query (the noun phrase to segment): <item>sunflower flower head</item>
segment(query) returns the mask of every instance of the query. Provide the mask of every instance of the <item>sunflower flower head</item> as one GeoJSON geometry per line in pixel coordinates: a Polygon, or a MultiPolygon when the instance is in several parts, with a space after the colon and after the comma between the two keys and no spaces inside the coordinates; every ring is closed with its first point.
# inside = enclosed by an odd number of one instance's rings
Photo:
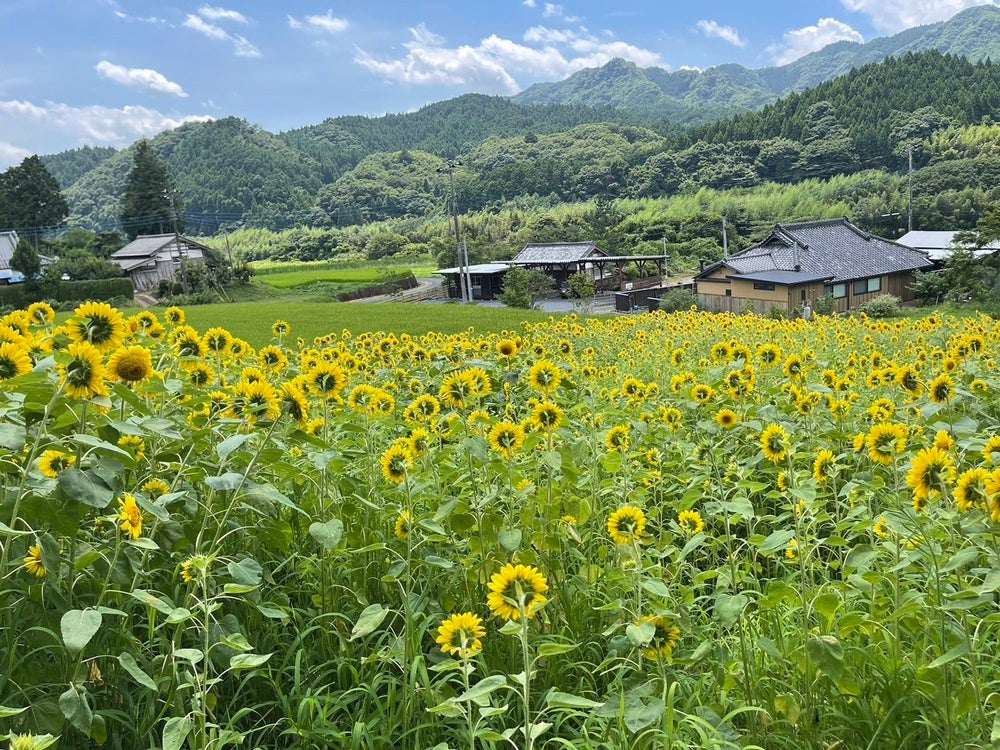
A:
{"type": "Polygon", "coordinates": [[[118,310],[103,302],[86,302],[75,309],[74,316],[65,324],[70,341],[89,344],[102,354],[113,350],[122,343],[128,331],[124,318],[118,310]]]}
{"type": "Polygon", "coordinates": [[[42,550],[40,544],[36,543],[29,548],[23,560],[23,565],[27,573],[38,578],[43,578],[48,574],[42,560],[42,550]]]}
{"type": "Polygon", "coordinates": [[[134,540],[139,538],[142,533],[142,512],[138,505],[135,497],[129,493],[125,493],[119,500],[119,514],[120,528],[134,540]]]}
{"type": "Polygon", "coordinates": [[[640,624],[648,624],[653,626],[654,632],[647,645],[643,650],[643,654],[646,658],[653,659],[669,658],[680,639],[681,634],[680,630],[670,618],[659,616],[645,616],[640,624]]]}
{"type": "Polygon", "coordinates": [[[608,532],[611,538],[616,544],[625,545],[637,542],[642,538],[647,522],[646,515],[640,508],[630,505],[624,505],[616,510],[609,518],[607,525],[608,532]]]}
{"type": "Polygon", "coordinates": [[[531,618],[546,601],[544,594],[548,591],[547,581],[540,571],[533,566],[506,564],[501,570],[493,575],[488,585],[489,593],[487,599],[487,604],[494,615],[505,620],[517,620],[521,618],[531,618]]]}
{"type": "Polygon", "coordinates": [[[765,428],[760,437],[760,444],[764,457],[773,463],[778,463],[785,459],[788,454],[789,446],[789,435],[782,425],[772,424],[765,428]]]}
{"type": "Polygon", "coordinates": [[[438,634],[436,641],[444,653],[453,655],[462,660],[470,658],[482,650],[482,639],[485,635],[485,630],[482,619],[470,611],[453,615],[442,622],[438,629],[438,634]]]}
{"type": "Polygon", "coordinates": [[[701,532],[704,528],[704,522],[699,512],[694,510],[684,510],[679,513],[677,521],[678,525],[685,534],[692,536],[701,532]]]}
{"type": "Polygon", "coordinates": [[[57,478],[61,472],[75,465],[76,461],[76,456],[56,449],[51,449],[43,452],[39,462],[39,470],[44,477],[51,478],[57,478]]]}

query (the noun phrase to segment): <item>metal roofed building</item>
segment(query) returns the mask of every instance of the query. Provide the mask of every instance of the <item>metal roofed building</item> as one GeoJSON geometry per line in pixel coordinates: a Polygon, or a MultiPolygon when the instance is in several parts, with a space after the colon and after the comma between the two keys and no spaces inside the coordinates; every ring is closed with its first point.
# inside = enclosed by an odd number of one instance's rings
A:
{"type": "Polygon", "coordinates": [[[622,284],[622,270],[626,265],[635,264],[639,270],[639,275],[658,285],[665,274],[669,255],[640,255],[634,256],[610,255],[593,242],[528,243],[508,264],[541,270],[553,278],[558,285],[577,273],[586,273],[593,276],[599,288],[612,288],[605,282],[605,269],[609,266],[615,271],[608,280],[615,286],[622,284]]]}
{"type": "MultiPolygon", "coordinates": [[[[957,245],[954,240],[957,231],[927,231],[922,230],[907,232],[895,242],[925,253],[931,260],[940,262],[948,258],[953,250],[957,245]]],[[[989,255],[1000,250],[1000,241],[990,243],[984,247],[972,247],[961,245],[978,257],[989,255]]]]}
{"type": "Polygon", "coordinates": [[[845,218],[778,225],[764,241],[706,267],[694,279],[699,300],[708,310],[740,312],[749,304],[757,313],[764,314],[774,305],[793,311],[808,300],[812,302],[825,295],[832,296],[836,312],[846,312],[879,295],[889,293],[905,301],[913,300],[912,286],[914,270],[931,269],[933,264],[925,254],[904,245],[865,232],[845,218]]]}
{"type": "Polygon", "coordinates": [[[156,289],[161,280],[176,280],[182,260],[191,261],[203,261],[208,247],[182,236],[177,240],[174,233],[158,235],[141,235],[131,242],[111,255],[110,260],[120,266],[130,278],[136,291],[148,291],[156,289]]]}

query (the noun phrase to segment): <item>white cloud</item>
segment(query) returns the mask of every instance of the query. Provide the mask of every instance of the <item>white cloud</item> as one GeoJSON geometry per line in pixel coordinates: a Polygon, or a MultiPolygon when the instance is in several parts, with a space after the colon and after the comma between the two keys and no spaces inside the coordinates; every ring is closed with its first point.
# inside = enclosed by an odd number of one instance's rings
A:
{"type": "Polygon", "coordinates": [[[38,143],[29,153],[48,153],[65,148],[66,136],[70,136],[76,144],[108,145],[122,148],[143,137],[151,137],[189,122],[201,122],[215,119],[206,115],[177,116],[165,114],[153,109],[139,106],[125,106],[118,109],[94,105],[82,107],[47,101],[40,105],[28,101],[2,100],[0,104],[0,132],[23,145],[12,148],[25,150],[24,145],[38,143]],[[60,143],[56,148],[48,147],[47,143],[60,143]]]}
{"type": "Polygon", "coordinates": [[[814,25],[784,32],[782,43],[769,46],[766,51],[770,54],[776,65],[786,65],[812,52],[817,51],[828,45],[839,41],[864,42],[863,36],[850,26],[834,18],[822,18],[814,25]]]}
{"type": "Polygon", "coordinates": [[[555,18],[563,20],[569,23],[576,23],[580,21],[581,17],[567,15],[563,6],[559,4],[551,3],[546,2],[543,8],[543,18],[555,18]]]}
{"type": "Polygon", "coordinates": [[[928,24],[944,20],[963,10],[974,6],[996,4],[993,0],[841,0],[842,4],[849,10],[868,15],[876,29],[889,33],[895,33],[911,27],[928,24]]]}
{"type": "Polygon", "coordinates": [[[523,5],[528,7],[533,8],[537,5],[536,4],[535,0],[523,0],[522,3],[523,5]]]}
{"type": "Polygon", "coordinates": [[[203,6],[198,11],[198,15],[210,21],[230,21],[238,23],[247,24],[248,20],[245,16],[237,11],[219,7],[207,6],[203,6]]]}
{"type": "Polygon", "coordinates": [[[215,20],[247,23],[246,18],[237,12],[209,6],[200,8],[197,14],[187,14],[183,26],[203,35],[212,40],[229,42],[233,45],[235,54],[240,57],[256,58],[261,56],[259,49],[243,36],[236,34],[231,34],[219,25],[211,22],[215,20]]]}
{"type": "Polygon", "coordinates": [[[584,30],[550,29],[540,26],[529,29],[524,36],[525,44],[492,35],[482,40],[475,46],[448,47],[443,39],[422,25],[410,29],[411,39],[405,45],[407,52],[404,57],[392,60],[380,60],[361,49],[356,50],[355,62],[388,80],[412,85],[431,84],[455,86],[487,93],[514,94],[522,88],[514,74],[525,74],[532,78],[561,78],[583,68],[599,66],[618,56],[644,67],[664,64],[659,54],[623,42],[595,37],[584,30]]]}
{"type": "Polygon", "coordinates": [[[349,22],[345,19],[334,17],[331,10],[324,15],[310,15],[301,21],[292,16],[288,15],[289,26],[293,29],[303,29],[320,32],[333,34],[345,31],[349,27],[349,22]]]}
{"type": "Polygon", "coordinates": [[[102,59],[95,67],[99,75],[110,80],[121,84],[182,97],[188,96],[180,85],[169,80],[156,70],[139,68],[127,68],[102,59]]]}
{"type": "Polygon", "coordinates": [[[5,142],[0,141],[0,169],[2,169],[19,164],[26,158],[32,155],[32,152],[5,142]]]}
{"type": "Polygon", "coordinates": [[[719,38],[735,46],[740,47],[746,46],[747,42],[740,38],[738,31],[733,26],[723,26],[713,20],[699,20],[696,27],[706,36],[719,38]]]}

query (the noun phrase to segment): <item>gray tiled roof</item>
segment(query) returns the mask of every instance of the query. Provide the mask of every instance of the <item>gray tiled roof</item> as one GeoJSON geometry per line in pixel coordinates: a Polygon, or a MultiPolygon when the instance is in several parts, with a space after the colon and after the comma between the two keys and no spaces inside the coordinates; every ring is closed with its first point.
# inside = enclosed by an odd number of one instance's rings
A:
{"type": "Polygon", "coordinates": [[[803,273],[803,281],[819,277],[830,278],[834,283],[930,267],[932,263],[923,253],[877,236],[868,234],[844,219],[838,219],[779,225],[765,241],[723,260],[720,264],[730,267],[740,274],[751,274],[772,270],[778,270],[803,273]]]}
{"type": "Polygon", "coordinates": [[[578,243],[563,243],[529,244],[514,258],[509,263],[514,264],[549,263],[571,263],[584,260],[590,257],[607,255],[594,242],[580,242],[578,243]]]}
{"type": "Polygon", "coordinates": [[[830,279],[830,274],[824,272],[818,273],[810,273],[785,270],[771,270],[758,272],[735,275],[730,277],[753,281],[771,282],[786,285],[791,285],[819,281],[824,281],[830,279]]]}

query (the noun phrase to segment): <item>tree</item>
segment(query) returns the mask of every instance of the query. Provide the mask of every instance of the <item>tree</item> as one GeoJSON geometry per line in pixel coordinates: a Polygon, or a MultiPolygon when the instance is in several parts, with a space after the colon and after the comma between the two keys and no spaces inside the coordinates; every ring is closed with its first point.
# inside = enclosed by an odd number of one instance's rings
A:
{"type": "Polygon", "coordinates": [[[72,280],[84,280],[114,278],[123,276],[123,269],[115,263],[96,256],[85,249],[77,248],[70,250],[60,257],[57,262],[48,267],[47,272],[50,277],[58,279],[62,278],[64,274],[72,280]]]}
{"type": "Polygon", "coordinates": [[[533,308],[537,300],[555,288],[553,279],[541,271],[517,267],[513,267],[505,275],[503,291],[500,296],[500,300],[509,307],[528,309],[533,308]]]}
{"type": "MultiPolygon", "coordinates": [[[[174,190],[165,165],[153,152],[147,141],[143,139],[137,144],[134,156],[134,165],[127,178],[121,207],[120,220],[129,239],[134,239],[141,234],[163,234],[173,229],[173,212],[168,196],[174,190]]],[[[178,217],[178,230],[183,232],[183,224],[178,217]]],[[[175,197],[174,211],[181,211],[175,197]]]]}
{"type": "Polygon", "coordinates": [[[20,238],[17,244],[9,262],[10,268],[23,274],[26,280],[30,282],[39,275],[41,268],[41,264],[40,257],[31,244],[24,238],[20,238]]]}
{"type": "Polygon", "coordinates": [[[0,224],[17,230],[37,244],[37,238],[45,228],[57,226],[63,222],[69,213],[68,205],[55,178],[51,175],[37,155],[25,158],[20,165],[7,170],[0,182],[0,224]]]}

